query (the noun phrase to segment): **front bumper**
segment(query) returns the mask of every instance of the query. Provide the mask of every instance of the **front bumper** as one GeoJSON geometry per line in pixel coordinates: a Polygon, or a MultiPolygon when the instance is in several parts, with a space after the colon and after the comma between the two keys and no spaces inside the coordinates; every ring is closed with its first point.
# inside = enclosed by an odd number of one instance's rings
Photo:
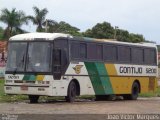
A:
{"type": "Polygon", "coordinates": [[[52,93],[49,86],[30,86],[26,85],[28,86],[24,85],[5,85],[4,88],[6,94],[16,94],[31,95],[39,95],[52,96],[52,93]]]}

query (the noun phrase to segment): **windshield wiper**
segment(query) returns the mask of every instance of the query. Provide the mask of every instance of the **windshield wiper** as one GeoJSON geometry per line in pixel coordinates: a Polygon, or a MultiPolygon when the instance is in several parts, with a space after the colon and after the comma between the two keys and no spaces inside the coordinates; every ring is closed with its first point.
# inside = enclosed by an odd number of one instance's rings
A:
{"type": "Polygon", "coordinates": [[[17,67],[14,68],[13,73],[15,75],[17,72],[18,67],[20,67],[21,66],[23,68],[24,65],[25,55],[24,53],[22,58],[18,64],[17,67]],[[22,66],[21,65],[22,65],[22,66]]]}

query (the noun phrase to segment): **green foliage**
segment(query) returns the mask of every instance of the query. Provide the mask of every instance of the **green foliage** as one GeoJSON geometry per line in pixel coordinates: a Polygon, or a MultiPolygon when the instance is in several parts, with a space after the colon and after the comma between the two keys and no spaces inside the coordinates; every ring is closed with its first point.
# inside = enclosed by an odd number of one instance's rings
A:
{"type": "Polygon", "coordinates": [[[22,11],[18,11],[14,8],[10,11],[6,8],[1,10],[0,21],[6,24],[7,26],[5,30],[0,29],[0,39],[4,38],[8,38],[13,35],[23,33],[27,32],[26,31],[21,29],[21,26],[28,23],[28,20],[31,20],[37,27],[36,31],[39,32],[57,32],[70,34],[74,36],[81,36],[94,38],[103,39],[117,39],[118,41],[131,42],[135,43],[138,42],[149,42],[151,41],[146,41],[143,36],[143,35],[138,34],[130,33],[126,30],[120,29],[117,28],[119,27],[115,27],[115,28],[109,23],[108,22],[98,23],[90,29],[87,29],[85,32],[81,33],[79,28],[73,26],[63,21],[59,22],[59,23],[55,21],[50,19],[46,19],[46,15],[48,14],[48,10],[46,8],[40,9],[38,7],[34,6],[33,8],[34,14],[34,16],[26,16],[24,12],[22,11]]]}
{"type": "Polygon", "coordinates": [[[0,27],[0,40],[4,39],[3,38],[3,33],[4,31],[2,27],[0,27]]]}
{"type": "Polygon", "coordinates": [[[144,35],[136,34],[131,33],[129,38],[131,42],[137,43],[138,42],[144,42],[145,40],[143,36],[144,35]]]}
{"type": "Polygon", "coordinates": [[[72,26],[69,24],[63,21],[59,22],[59,23],[49,26],[49,32],[58,32],[63,33],[70,34],[74,36],[82,36],[80,32],[78,31],[81,30],[77,28],[73,26],[72,26]]]}
{"type": "Polygon", "coordinates": [[[7,26],[4,32],[3,36],[4,38],[8,38],[13,35],[13,31],[23,31],[21,28],[22,25],[24,24],[28,24],[28,18],[26,17],[24,12],[22,11],[18,11],[14,8],[10,11],[6,8],[1,10],[0,21],[6,24],[7,26]]]}
{"type": "Polygon", "coordinates": [[[0,79],[0,96],[4,94],[4,90],[3,86],[4,84],[4,80],[2,79],[0,79]]]}
{"type": "Polygon", "coordinates": [[[89,37],[103,39],[104,38],[109,39],[114,37],[114,29],[111,25],[110,23],[104,22],[103,23],[99,23],[97,24],[91,29],[85,30],[87,31],[82,34],[86,37],[89,37]]]}
{"type": "Polygon", "coordinates": [[[34,6],[33,9],[35,15],[34,16],[30,16],[28,17],[33,23],[33,24],[37,25],[37,27],[36,31],[39,32],[45,32],[45,28],[43,28],[47,25],[45,24],[52,25],[56,23],[54,20],[48,20],[47,21],[46,16],[48,12],[48,10],[46,8],[40,9],[38,7],[34,6]]]}
{"type": "Polygon", "coordinates": [[[28,100],[28,97],[24,95],[5,95],[4,90],[4,80],[2,79],[0,79],[0,102],[18,102],[26,100],[28,100]]]}
{"type": "Polygon", "coordinates": [[[116,34],[116,38],[118,41],[129,42],[130,42],[128,38],[130,37],[130,35],[128,31],[120,29],[115,30],[117,31],[116,34]]]}
{"type": "Polygon", "coordinates": [[[138,42],[142,42],[146,40],[144,39],[143,35],[136,34],[130,33],[126,30],[118,29],[116,28],[118,27],[114,28],[113,25],[112,27],[110,23],[104,22],[103,23],[99,23],[94,26],[93,28],[87,30],[82,34],[86,37],[98,38],[103,39],[117,39],[119,41],[130,42],[134,42],[134,43],[138,42]]]}
{"type": "Polygon", "coordinates": [[[142,97],[160,97],[160,87],[158,87],[155,92],[142,93],[138,96],[142,97]]]}
{"type": "Polygon", "coordinates": [[[80,33],[77,31],[81,30],[77,28],[72,26],[69,24],[63,21],[59,23],[59,26],[57,30],[60,32],[71,34],[76,36],[80,33]]]}

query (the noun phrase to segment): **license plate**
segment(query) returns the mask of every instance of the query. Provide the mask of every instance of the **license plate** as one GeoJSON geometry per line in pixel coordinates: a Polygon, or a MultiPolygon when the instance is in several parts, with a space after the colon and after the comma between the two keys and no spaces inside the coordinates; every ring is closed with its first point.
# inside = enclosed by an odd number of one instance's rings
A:
{"type": "Polygon", "coordinates": [[[27,91],[28,90],[28,86],[23,86],[25,85],[21,86],[21,90],[23,90],[27,91]]]}

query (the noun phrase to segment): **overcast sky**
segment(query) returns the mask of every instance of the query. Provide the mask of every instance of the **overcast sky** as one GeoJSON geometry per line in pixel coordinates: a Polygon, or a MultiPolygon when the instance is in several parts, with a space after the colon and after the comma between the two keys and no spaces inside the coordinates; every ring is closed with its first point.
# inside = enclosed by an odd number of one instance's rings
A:
{"type": "MultiPolygon", "coordinates": [[[[18,10],[23,10],[26,14],[27,15],[34,15],[32,8],[34,6],[36,6],[42,9],[43,8],[47,8],[49,12],[46,18],[51,19],[53,19],[59,22],[60,21],[64,21],[84,31],[89,28],[93,27],[96,23],[105,21],[109,22],[113,26],[117,26],[121,29],[125,29],[129,31],[134,33],[143,34],[146,40],[147,39],[148,40],[157,42],[157,44],[160,44],[160,33],[159,35],[160,29],[160,0],[0,0],[0,9],[7,8],[10,10],[15,7],[18,10]]],[[[23,26],[26,30],[34,32],[35,30],[35,25],[33,28],[33,24],[29,24],[28,26],[23,26]]],[[[0,23],[0,27],[1,26],[5,27],[3,23],[0,23]]]]}

